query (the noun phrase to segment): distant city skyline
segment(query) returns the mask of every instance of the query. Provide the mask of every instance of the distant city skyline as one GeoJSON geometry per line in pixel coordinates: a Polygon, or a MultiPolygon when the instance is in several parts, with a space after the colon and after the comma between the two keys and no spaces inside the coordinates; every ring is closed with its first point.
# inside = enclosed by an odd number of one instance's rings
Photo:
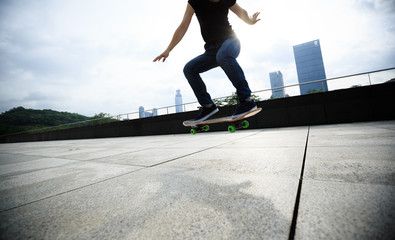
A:
{"type": "Polygon", "coordinates": [[[140,106],[139,109],[139,118],[144,118],[156,116],[158,115],[157,109],[153,108],[155,109],[152,109],[152,112],[145,111],[144,107],[142,106],[140,106]]]}
{"type": "MultiPolygon", "coordinates": [[[[176,113],[180,113],[183,112],[183,105],[181,91],[182,90],[178,89],[176,90],[175,99],[175,111],[176,113]]],[[[139,118],[144,118],[148,117],[157,116],[158,114],[158,110],[155,108],[151,110],[145,111],[145,107],[141,106],[139,108],[139,118]]]]}

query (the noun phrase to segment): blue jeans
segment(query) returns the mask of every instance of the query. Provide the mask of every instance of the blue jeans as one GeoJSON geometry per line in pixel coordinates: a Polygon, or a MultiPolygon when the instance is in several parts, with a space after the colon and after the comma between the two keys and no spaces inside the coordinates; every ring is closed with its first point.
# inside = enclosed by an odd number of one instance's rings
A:
{"type": "Polygon", "coordinates": [[[213,102],[200,75],[202,73],[219,66],[223,69],[225,73],[236,89],[236,92],[240,101],[243,101],[251,96],[251,91],[245,78],[243,71],[236,60],[240,52],[240,42],[235,36],[226,40],[221,44],[213,44],[206,46],[206,50],[205,53],[193,59],[186,64],[184,68],[184,74],[193,90],[198,101],[202,106],[211,104],[213,102]]]}

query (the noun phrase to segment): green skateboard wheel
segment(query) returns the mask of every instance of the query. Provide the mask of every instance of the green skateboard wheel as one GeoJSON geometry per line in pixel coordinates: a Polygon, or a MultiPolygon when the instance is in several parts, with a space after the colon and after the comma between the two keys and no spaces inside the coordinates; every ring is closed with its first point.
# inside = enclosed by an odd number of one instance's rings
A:
{"type": "Polygon", "coordinates": [[[207,132],[207,131],[211,130],[210,129],[209,125],[204,125],[202,129],[203,129],[203,131],[207,132]]]}
{"type": "Polygon", "coordinates": [[[235,132],[236,130],[235,126],[231,125],[228,126],[228,131],[231,133],[235,132]]]}
{"type": "Polygon", "coordinates": [[[190,131],[191,134],[194,135],[196,134],[196,130],[192,128],[190,131]]]}
{"type": "Polygon", "coordinates": [[[242,128],[248,128],[249,126],[249,122],[246,120],[244,120],[241,124],[242,128]]]}

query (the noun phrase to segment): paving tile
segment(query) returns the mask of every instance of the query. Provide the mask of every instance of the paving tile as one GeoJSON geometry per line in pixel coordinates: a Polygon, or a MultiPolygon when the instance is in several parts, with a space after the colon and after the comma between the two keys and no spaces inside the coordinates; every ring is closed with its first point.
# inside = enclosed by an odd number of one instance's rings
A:
{"type": "Polygon", "coordinates": [[[290,177],[295,179],[299,178],[303,161],[304,147],[276,148],[236,148],[227,148],[221,147],[206,150],[166,164],[165,166],[196,169],[203,171],[212,171],[216,173],[221,172],[232,172],[239,175],[248,174],[260,174],[264,176],[290,177]]]}
{"type": "Polygon", "coordinates": [[[199,133],[195,135],[187,134],[183,135],[182,141],[178,142],[174,144],[169,144],[165,147],[178,148],[182,147],[187,148],[193,148],[198,147],[205,148],[216,147],[234,141],[241,139],[249,138],[261,132],[262,131],[256,130],[245,130],[234,133],[222,132],[209,132],[199,133]]]}
{"type": "Polygon", "coordinates": [[[243,176],[229,172],[224,172],[216,174],[210,171],[157,167],[141,170],[121,177],[63,194],[15,209],[0,214],[1,223],[0,230],[2,237],[27,238],[27,237],[52,239],[56,238],[87,239],[95,238],[106,239],[190,239],[287,239],[297,185],[297,181],[290,179],[276,179],[258,174],[247,174],[243,176]]]}
{"type": "Polygon", "coordinates": [[[19,163],[31,161],[33,161],[41,158],[42,157],[34,156],[22,155],[18,154],[8,153],[0,153],[0,166],[3,165],[19,163]]]}
{"type": "Polygon", "coordinates": [[[296,235],[295,239],[353,239],[357,240],[364,239],[395,239],[395,187],[386,185],[362,184],[308,180],[304,180],[303,184],[297,224],[296,227],[296,235]]]}
{"type": "MultiPolygon", "coordinates": [[[[44,158],[34,159],[34,158],[29,161],[14,161],[14,163],[11,163],[6,165],[2,165],[0,168],[0,179],[5,177],[6,176],[15,175],[24,173],[28,172],[32,172],[61,166],[72,163],[76,163],[78,161],[67,160],[63,159],[49,158],[44,158]]],[[[13,159],[11,157],[10,161],[13,160],[18,159],[18,155],[13,155],[13,159]]],[[[28,157],[30,156],[25,156],[28,157]]]]}
{"type": "Polygon", "coordinates": [[[300,127],[298,128],[294,128],[287,130],[282,128],[282,131],[276,132],[272,130],[266,131],[264,130],[254,135],[247,138],[233,141],[220,147],[237,148],[265,148],[298,147],[306,145],[306,141],[308,129],[307,127],[300,127]]]}
{"type": "Polygon", "coordinates": [[[384,145],[395,146],[395,131],[387,128],[380,128],[378,124],[374,122],[371,126],[369,123],[361,123],[359,124],[337,125],[317,126],[311,127],[309,138],[309,146],[319,146],[323,147],[332,146],[375,146],[384,145]]]}
{"type": "Polygon", "coordinates": [[[152,148],[144,150],[137,151],[121,154],[114,155],[100,159],[95,161],[100,162],[104,162],[108,163],[121,164],[135,166],[142,166],[149,167],[158,164],[163,163],[184,157],[191,154],[202,151],[205,148],[185,148],[184,146],[180,148],[152,148]]]}
{"type": "Polygon", "coordinates": [[[40,146],[34,145],[36,146],[25,147],[21,148],[23,147],[12,148],[7,151],[7,153],[11,153],[15,154],[28,156],[47,157],[59,157],[63,155],[79,154],[88,152],[92,152],[105,149],[106,148],[100,148],[93,146],[88,147],[76,146],[69,146],[71,145],[65,146],[61,145],[48,147],[50,146],[40,146]]]}
{"type": "Polygon", "coordinates": [[[356,123],[336,124],[326,125],[310,126],[311,130],[315,130],[317,129],[320,131],[316,134],[327,135],[328,133],[333,134],[342,134],[340,135],[349,134],[374,133],[381,133],[391,131],[395,131],[395,121],[382,121],[378,122],[364,122],[356,123]]]}
{"type": "Polygon", "coordinates": [[[66,154],[67,153],[62,153],[55,157],[62,158],[73,160],[79,160],[83,161],[96,160],[108,157],[119,154],[130,152],[138,151],[140,149],[129,148],[125,148],[111,147],[111,145],[106,148],[85,148],[80,150],[74,151],[72,151],[66,154]]]}
{"type": "Polygon", "coordinates": [[[13,168],[3,170],[9,174],[0,175],[0,211],[2,211],[33,202],[42,199],[66,192],[130,172],[140,169],[136,167],[114,165],[101,163],[81,162],[74,162],[67,164],[65,160],[61,159],[47,159],[43,160],[39,160],[38,164],[41,166],[46,163],[49,167],[39,170],[34,170],[35,166],[29,172],[27,166],[34,166],[30,164],[26,165],[19,165],[13,168]]]}
{"type": "Polygon", "coordinates": [[[325,180],[349,182],[374,183],[391,185],[395,186],[395,148],[392,146],[383,145],[385,146],[365,146],[361,147],[357,146],[345,147],[309,147],[307,152],[304,176],[305,179],[325,180]]]}

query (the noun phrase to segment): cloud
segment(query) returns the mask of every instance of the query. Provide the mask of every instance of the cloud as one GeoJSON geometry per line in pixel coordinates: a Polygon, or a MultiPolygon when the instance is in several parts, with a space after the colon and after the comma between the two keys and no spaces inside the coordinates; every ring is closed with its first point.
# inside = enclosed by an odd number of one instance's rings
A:
{"type": "Polygon", "coordinates": [[[393,1],[394,0],[354,0],[354,6],[361,9],[374,12],[379,12],[389,14],[394,14],[395,12],[395,5],[393,1]]]}

